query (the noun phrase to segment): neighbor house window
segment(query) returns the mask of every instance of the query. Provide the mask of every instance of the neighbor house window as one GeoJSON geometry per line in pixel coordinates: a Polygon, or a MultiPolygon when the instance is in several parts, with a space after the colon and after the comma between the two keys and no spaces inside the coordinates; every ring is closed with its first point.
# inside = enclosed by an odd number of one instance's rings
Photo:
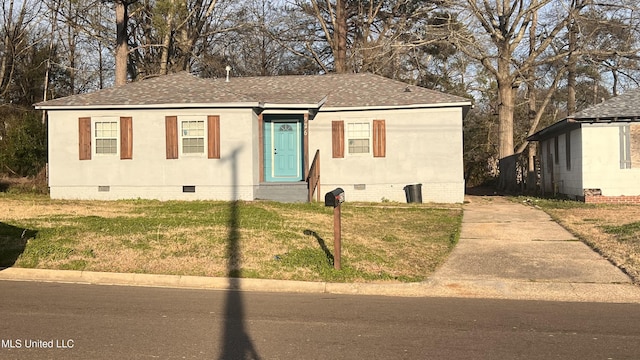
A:
{"type": "Polygon", "coordinates": [[[118,146],[117,148],[118,140],[118,121],[96,121],[94,124],[95,154],[117,154],[118,146]]]}
{"type": "Polygon", "coordinates": [[[620,131],[619,130],[620,136],[620,169],[629,169],[632,167],[631,150],[631,129],[630,125],[624,125],[619,127],[620,131]]]}
{"type": "Polygon", "coordinates": [[[185,121],[181,121],[181,135],[182,153],[187,154],[204,154],[205,148],[205,120],[187,120],[185,121]]]}
{"type": "Polygon", "coordinates": [[[348,150],[349,154],[366,154],[370,152],[370,123],[366,122],[367,123],[348,123],[347,126],[348,150]]]}
{"type": "Polygon", "coordinates": [[[571,141],[570,132],[565,133],[565,152],[566,168],[567,170],[571,170],[571,141]]]}

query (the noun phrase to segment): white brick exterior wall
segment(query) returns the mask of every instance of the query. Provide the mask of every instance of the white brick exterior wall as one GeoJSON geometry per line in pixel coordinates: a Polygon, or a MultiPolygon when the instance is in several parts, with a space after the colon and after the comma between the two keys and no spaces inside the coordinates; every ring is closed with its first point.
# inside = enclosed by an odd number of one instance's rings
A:
{"type": "MultiPolygon", "coordinates": [[[[322,195],[327,192],[339,187],[345,191],[346,201],[381,202],[385,201],[402,202],[407,202],[404,186],[413,184],[396,183],[397,184],[322,184],[322,195]]],[[[444,203],[462,203],[464,200],[464,181],[456,183],[433,183],[423,182],[421,188],[423,202],[444,203]]]]}
{"type": "Polygon", "coordinates": [[[131,187],[125,186],[110,186],[109,191],[99,191],[98,186],[86,186],[68,187],[56,186],[58,187],[51,187],[50,197],[57,199],[109,200],[130,199],[155,199],[163,201],[174,200],[222,200],[226,201],[241,200],[250,201],[254,199],[254,186],[241,186],[237,187],[225,186],[196,186],[196,190],[194,193],[182,192],[182,186],[131,187]]]}

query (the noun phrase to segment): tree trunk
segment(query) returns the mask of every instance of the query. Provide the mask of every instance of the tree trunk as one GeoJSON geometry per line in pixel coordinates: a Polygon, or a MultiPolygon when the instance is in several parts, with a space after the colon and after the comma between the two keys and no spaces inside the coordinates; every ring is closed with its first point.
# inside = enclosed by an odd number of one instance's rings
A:
{"type": "Polygon", "coordinates": [[[160,66],[160,74],[164,75],[168,74],[168,62],[171,42],[172,34],[174,26],[175,10],[175,5],[174,0],[171,0],[171,7],[167,15],[167,27],[166,32],[163,39],[161,59],[160,66]]]}
{"type": "Polygon", "coordinates": [[[11,81],[10,70],[11,69],[14,55],[11,50],[13,46],[11,44],[11,39],[10,35],[13,30],[12,28],[14,1],[12,0],[9,3],[9,7],[8,14],[5,21],[4,28],[4,45],[5,49],[0,66],[0,93],[4,96],[8,91],[9,85],[11,81]]]}
{"type": "Polygon", "coordinates": [[[128,40],[127,25],[128,21],[127,4],[125,0],[115,0],[116,16],[116,27],[117,31],[116,44],[115,75],[115,85],[117,86],[127,84],[128,48],[128,40]]]}
{"type": "Polygon", "coordinates": [[[510,60],[511,56],[508,43],[503,43],[499,52],[497,82],[499,96],[498,117],[498,126],[499,146],[498,153],[500,160],[514,154],[513,131],[513,124],[515,104],[514,89],[514,81],[510,66],[510,60]]]}
{"type": "Polygon", "coordinates": [[[336,23],[334,37],[335,45],[334,54],[335,69],[336,73],[347,73],[347,19],[346,0],[337,0],[336,5],[336,23]]]}
{"type": "Polygon", "coordinates": [[[76,50],[78,38],[78,33],[77,28],[78,20],[79,16],[77,8],[73,9],[70,3],[69,6],[69,17],[74,12],[74,20],[69,22],[67,26],[67,37],[69,52],[69,71],[70,95],[75,95],[76,93],[75,83],[76,73],[76,50]]]}
{"type": "MultiPolygon", "coordinates": [[[[537,128],[537,96],[535,82],[535,70],[532,68],[527,74],[528,81],[527,85],[528,107],[528,117],[531,128],[529,135],[537,128]]],[[[536,149],[537,145],[535,142],[527,142],[528,156],[527,181],[526,179],[527,191],[530,193],[534,193],[536,189],[537,177],[535,162],[536,149]]],[[[532,14],[531,24],[529,31],[529,55],[532,56],[535,51],[538,15],[537,11],[532,14]]]]}
{"type": "MultiPolygon", "coordinates": [[[[570,18],[568,24],[568,32],[569,38],[568,49],[567,72],[567,115],[573,114],[577,111],[576,100],[576,77],[577,57],[575,53],[577,48],[577,29],[576,20],[574,15],[574,11],[570,11],[570,18]]],[[[572,8],[576,8],[576,1],[572,1],[572,8]]]]}

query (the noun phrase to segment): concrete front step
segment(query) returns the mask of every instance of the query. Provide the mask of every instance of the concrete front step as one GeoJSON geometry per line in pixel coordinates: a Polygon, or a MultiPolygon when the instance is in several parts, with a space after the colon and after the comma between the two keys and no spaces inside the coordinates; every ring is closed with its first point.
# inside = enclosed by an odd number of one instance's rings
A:
{"type": "Polygon", "coordinates": [[[269,200],[281,202],[308,202],[308,191],[306,182],[290,182],[288,183],[263,183],[259,185],[255,195],[256,200],[269,200]]]}

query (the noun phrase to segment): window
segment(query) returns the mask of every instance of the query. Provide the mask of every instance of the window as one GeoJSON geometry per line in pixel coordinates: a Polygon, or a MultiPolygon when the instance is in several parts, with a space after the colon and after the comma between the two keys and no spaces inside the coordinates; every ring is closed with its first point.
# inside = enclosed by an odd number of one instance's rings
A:
{"type": "Polygon", "coordinates": [[[620,141],[620,169],[629,169],[632,167],[631,150],[631,131],[630,125],[624,125],[619,127],[620,141]]]}
{"type": "Polygon", "coordinates": [[[202,116],[198,117],[180,117],[180,119],[176,116],[166,116],[165,120],[166,138],[166,159],[179,159],[179,154],[188,155],[204,155],[206,150],[207,157],[210,159],[220,159],[220,117],[217,115],[209,115],[206,118],[202,116]]]}
{"type": "Polygon", "coordinates": [[[571,170],[571,141],[570,132],[565,133],[565,146],[566,168],[567,170],[571,170]]]}
{"type": "Polygon", "coordinates": [[[90,160],[93,154],[106,156],[120,154],[120,159],[132,159],[133,147],[132,117],[108,118],[103,118],[93,119],[86,117],[84,118],[79,118],[79,160],[90,160]]]}
{"type": "Polygon", "coordinates": [[[546,140],[546,158],[547,172],[550,173],[553,171],[553,155],[551,151],[551,140],[546,140]]]}
{"type": "Polygon", "coordinates": [[[97,121],[94,123],[95,151],[96,154],[117,154],[118,132],[118,125],[117,121],[97,121]]]}
{"type": "MultiPolygon", "coordinates": [[[[386,154],[386,124],[385,120],[374,120],[370,122],[347,123],[347,147],[349,154],[370,154],[373,150],[373,157],[385,158],[386,154]]],[[[343,120],[332,121],[332,158],[344,158],[345,143],[344,124],[343,120]]]]}
{"type": "Polygon", "coordinates": [[[559,163],[559,143],[558,136],[555,136],[554,139],[554,161],[557,166],[559,163]]]}
{"type": "Polygon", "coordinates": [[[205,128],[204,121],[190,121],[181,121],[181,133],[182,149],[182,153],[187,154],[203,154],[205,147],[205,128]]]}
{"type": "Polygon", "coordinates": [[[347,123],[348,150],[349,154],[364,154],[370,152],[370,123],[347,123]]]}

